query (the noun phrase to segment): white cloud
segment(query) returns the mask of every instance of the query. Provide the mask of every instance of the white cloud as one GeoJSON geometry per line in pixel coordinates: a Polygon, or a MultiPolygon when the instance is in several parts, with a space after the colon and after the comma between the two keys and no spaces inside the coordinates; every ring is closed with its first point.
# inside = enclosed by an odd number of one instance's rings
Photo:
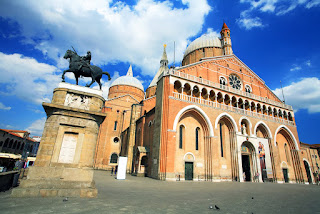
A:
{"type": "Polygon", "coordinates": [[[310,9],[311,8],[317,6],[319,6],[320,4],[320,0],[313,0],[309,2],[308,2],[306,6],[306,8],[310,9]]]}
{"type": "Polygon", "coordinates": [[[5,106],[1,101],[0,103],[0,110],[9,110],[12,108],[8,106],[5,106]]]}
{"type": "MultiPolygon", "coordinates": [[[[119,2],[112,4],[112,0],[94,0],[88,1],[84,0],[80,0],[72,4],[68,4],[63,0],[55,0],[39,1],[35,0],[27,1],[11,1],[7,0],[2,2],[0,10],[0,16],[11,19],[19,24],[21,33],[24,38],[23,42],[30,44],[47,56],[55,60],[59,69],[67,65],[61,58],[65,52],[72,45],[76,48],[79,54],[85,54],[87,50],[91,50],[92,54],[92,63],[99,65],[121,61],[134,64],[142,69],[143,74],[153,75],[158,69],[162,51],[162,46],[164,43],[171,44],[176,41],[176,58],[181,60],[189,38],[198,34],[202,29],[204,23],[204,19],[211,9],[206,0],[182,0],[183,8],[175,8],[172,2],[166,1],[159,2],[152,0],[138,0],[135,5],[129,5],[124,2],[119,2]]],[[[168,56],[173,58],[173,48],[168,48],[168,56]]]]}
{"type": "Polygon", "coordinates": [[[2,95],[15,96],[21,99],[26,101],[35,103],[40,104],[43,102],[49,102],[51,99],[53,89],[56,87],[61,80],[61,75],[54,74],[57,70],[56,67],[46,64],[37,62],[35,59],[26,57],[20,54],[16,54],[8,55],[0,52],[0,86],[4,89],[0,92],[2,95]]]}
{"type": "MultiPolygon", "coordinates": [[[[285,99],[287,104],[292,105],[294,110],[297,111],[301,109],[307,109],[309,113],[316,113],[320,112],[320,80],[316,77],[312,77],[310,78],[304,78],[302,79],[298,82],[292,82],[290,85],[283,88],[285,99]]],[[[278,88],[273,91],[278,97],[282,97],[282,93],[281,88],[278,88]]]]}
{"type": "Polygon", "coordinates": [[[245,3],[250,5],[249,8],[241,12],[240,17],[238,20],[238,23],[240,27],[244,27],[248,30],[253,28],[255,27],[259,27],[263,26],[260,18],[259,17],[251,18],[252,14],[255,12],[261,12],[266,13],[266,12],[270,13],[274,13],[279,16],[284,15],[292,11],[298,7],[303,6],[308,9],[320,5],[320,0],[240,0],[240,3],[245,3]],[[246,27],[246,23],[248,23],[248,25],[250,27],[246,27]]]}
{"type": "Polygon", "coordinates": [[[31,135],[34,135],[41,136],[43,131],[46,120],[46,117],[43,117],[35,121],[27,128],[26,129],[27,131],[31,133],[31,135]]]}
{"type": "Polygon", "coordinates": [[[289,70],[291,71],[297,71],[303,69],[299,66],[294,66],[294,67],[289,70]]]}
{"type": "Polygon", "coordinates": [[[306,65],[309,67],[311,67],[311,61],[309,59],[307,62],[306,60],[306,65]]]}
{"type": "Polygon", "coordinates": [[[262,28],[266,25],[264,25],[259,17],[253,17],[255,18],[250,17],[249,12],[250,11],[245,11],[241,13],[241,17],[238,19],[237,20],[238,25],[241,27],[247,29],[245,30],[249,30],[253,28],[262,28]]]}
{"type": "Polygon", "coordinates": [[[15,126],[8,124],[0,123],[0,127],[6,129],[14,129],[15,127],[15,126]]]}

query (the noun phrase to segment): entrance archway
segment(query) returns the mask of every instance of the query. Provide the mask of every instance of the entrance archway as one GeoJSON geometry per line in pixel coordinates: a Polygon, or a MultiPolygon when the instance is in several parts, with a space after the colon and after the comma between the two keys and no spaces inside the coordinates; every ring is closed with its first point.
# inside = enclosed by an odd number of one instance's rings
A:
{"type": "Polygon", "coordinates": [[[241,156],[242,170],[243,174],[242,175],[243,181],[246,181],[251,182],[256,180],[254,179],[257,179],[255,175],[257,174],[258,170],[256,159],[256,154],[254,146],[248,141],[245,141],[241,146],[241,156]]]}
{"type": "Polygon", "coordinates": [[[310,168],[308,162],[304,160],[304,162],[303,160],[304,164],[307,176],[309,184],[312,184],[312,179],[310,171],[310,168]]]}

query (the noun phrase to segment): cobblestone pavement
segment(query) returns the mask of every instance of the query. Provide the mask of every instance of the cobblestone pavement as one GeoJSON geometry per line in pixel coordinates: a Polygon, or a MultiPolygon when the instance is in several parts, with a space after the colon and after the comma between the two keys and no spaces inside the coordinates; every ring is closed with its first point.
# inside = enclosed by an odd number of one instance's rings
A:
{"type": "Polygon", "coordinates": [[[63,202],[63,198],[10,198],[10,191],[0,193],[0,214],[11,213],[89,213],[181,213],[253,213],[257,214],[262,213],[320,213],[320,186],[312,185],[290,184],[258,183],[247,183],[225,182],[218,183],[208,182],[168,182],[160,181],[148,178],[141,178],[128,175],[126,180],[117,180],[106,171],[95,171],[95,181],[99,192],[97,198],[90,199],[76,198],[69,198],[67,202],[63,202]],[[215,209],[215,205],[221,209],[219,210],[215,209]]]}

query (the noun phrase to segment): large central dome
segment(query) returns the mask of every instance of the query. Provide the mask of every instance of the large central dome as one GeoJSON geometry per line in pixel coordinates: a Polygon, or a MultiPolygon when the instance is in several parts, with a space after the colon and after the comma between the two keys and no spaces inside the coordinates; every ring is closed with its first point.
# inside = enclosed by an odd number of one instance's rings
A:
{"type": "Polygon", "coordinates": [[[192,42],[189,45],[186,50],[184,54],[184,58],[186,56],[190,53],[198,49],[202,48],[211,47],[215,47],[222,48],[221,40],[219,38],[209,34],[205,34],[203,35],[192,42]]]}

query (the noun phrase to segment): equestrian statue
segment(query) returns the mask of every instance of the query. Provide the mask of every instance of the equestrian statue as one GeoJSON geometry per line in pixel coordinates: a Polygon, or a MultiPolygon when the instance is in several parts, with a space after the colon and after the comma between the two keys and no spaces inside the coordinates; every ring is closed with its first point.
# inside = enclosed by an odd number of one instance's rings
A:
{"type": "Polygon", "coordinates": [[[90,87],[95,81],[99,84],[101,91],[102,85],[100,81],[102,77],[102,74],[106,74],[108,76],[108,80],[111,80],[110,74],[107,72],[103,72],[102,69],[94,65],[90,65],[91,57],[91,53],[92,52],[88,51],[86,56],[79,56],[75,50],[74,51],[70,50],[67,50],[64,57],[66,59],[70,59],[69,64],[69,68],[68,70],[64,70],[62,76],[62,82],[65,82],[65,73],[68,72],[73,72],[76,80],[76,85],[78,85],[78,81],[79,77],[91,77],[92,79],[91,83],[90,84],[86,84],[86,87],[90,87]]]}

